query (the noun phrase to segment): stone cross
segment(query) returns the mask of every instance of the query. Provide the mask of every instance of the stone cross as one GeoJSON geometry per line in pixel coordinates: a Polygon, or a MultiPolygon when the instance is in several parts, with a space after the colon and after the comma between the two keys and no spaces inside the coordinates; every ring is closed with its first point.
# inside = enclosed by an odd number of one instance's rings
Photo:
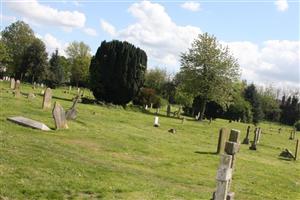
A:
{"type": "Polygon", "coordinates": [[[219,137],[218,141],[217,152],[215,153],[219,154],[224,153],[224,150],[225,144],[228,139],[228,130],[225,128],[221,128],[219,132],[219,137]]]}
{"type": "Polygon", "coordinates": [[[155,116],[154,123],[154,127],[159,127],[160,126],[159,121],[159,117],[155,116]]]}
{"type": "Polygon", "coordinates": [[[44,109],[48,109],[51,108],[52,92],[53,91],[49,88],[48,87],[44,93],[42,108],[44,109]]]}
{"type": "Polygon", "coordinates": [[[65,112],[62,106],[57,102],[55,102],[54,107],[52,111],[53,119],[54,117],[55,125],[56,129],[63,129],[68,128],[67,121],[65,116],[65,112]]]}
{"type": "Polygon", "coordinates": [[[171,112],[171,108],[170,104],[168,104],[167,109],[167,116],[170,117],[171,112]]]}
{"type": "Polygon", "coordinates": [[[250,140],[249,139],[250,128],[252,127],[248,126],[246,136],[243,141],[242,144],[249,144],[250,140]]]}
{"type": "Polygon", "coordinates": [[[11,89],[15,89],[15,79],[13,77],[10,81],[10,87],[11,89]]]}
{"type": "Polygon", "coordinates": [[[20,82],[18,79],[15,83],[15,85],[14,92],[16,97],[19,97],[21,95],[20,90],[20,82]]]}

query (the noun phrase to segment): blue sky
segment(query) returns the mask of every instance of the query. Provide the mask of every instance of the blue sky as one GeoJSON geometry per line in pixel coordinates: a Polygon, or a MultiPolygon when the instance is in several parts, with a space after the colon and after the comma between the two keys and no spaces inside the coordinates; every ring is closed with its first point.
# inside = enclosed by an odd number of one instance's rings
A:
{"type": "Polygon", "coordinates": [[[45,43],[50,54],[57,47],[63,55],[64,49],[70,42],[75,40],[84,42],[90,46],[93,55],[102,41],[115,39],[126,40],[146,50],[149,59],[148,66],[165,68],[171,73],[177,72],[180,68],[180,53],[186,51],[192,41],[196,38],[199,33],[207,32],[215,35],[222,44],[228,45],[234,55],[239,60],[243,79],[260,84],[274,84],[282,87],[291,86],[300,87],[300,67],[299,16],[300,5],[299,1],[276,0],[272,1],[176,1],[99,1],[95,0],[85,1],[48,1],[26,0],[22,1],[4,0],[1,3],[2,7],[1,20],[1,30],[15,20],[23,20],[30,24],[37,36],[39,36],[45,43]]]}

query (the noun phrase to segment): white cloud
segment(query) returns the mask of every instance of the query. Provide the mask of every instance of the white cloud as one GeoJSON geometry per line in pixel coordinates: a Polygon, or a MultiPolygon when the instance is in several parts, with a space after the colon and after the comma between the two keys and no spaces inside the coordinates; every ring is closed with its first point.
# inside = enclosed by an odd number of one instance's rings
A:
{"type": "Polygon", "coordinates": [[[188,1],[182,4],[181,5],[182,8],[195,12],[200,10],[200,3],[192,1],[188,1]]]}
{"type": "Polygon", "coordinates": [[[7,15],[0,14],[1,21],[6,21],[4,22],[12,23],[17,21],[17,18],[13,16],[5,16],[7,15]]]}
{"type": "Polygon", "coordinates": [[[242,70],[242,78],[256,83],[265,84],[272,83],[279,86],[284,85],[291,85],[295,86],[300,87],[300,41],[276,40],[270,40],[262,43],[261,47],[256,44],[249,42],[233,42],[227,43],[230,49],[239,62],[242,70]]]}
{"type": "Polygon", "coordinates": [[[282,12],[286,11],[288,8],[288,4],[287,0],[276,0],[275,3],[275,4],[277,8],[277,10],[281,11],[282,12]]]}
{"type": "Polygon", "coordinates": [[[101,18],[100,23],[101,27],[104,31],[113,36],[116,34],[116,31],[114,26],[108,22],[102,19],[101,18]]]}
{"type": "MultiPolygon", "coordinates": [[[[163,7],[159,4],[148,1],[144,1],[132,4],[128,10],[136,19],[136,22],[119,31],[115,31],[115,28],[108,29],[107,27],[114,27],[111,25],[106,27],[106,32],[111,33],[112,36],[128,41],[143,49],[147,52],[148,59],[154,62],[155,64],[166,65],[169,71],[176,71],[180,68],[179,61],[179,56],[181,52],[186,50],[201,31],[198,27],[190,26],[180,26],[174,23],[163,7]]],[[[105,30],[103,26],[101,27],[105,30]]]]}
{"type": "Polygon", "coordinates": [[[85,28],[84,27],[83,32],[90,36],[97,36],[97,33],[95,29],[89,28],[85,28]]]}
{"type": "Polygon", "coordinates": [[[27,1],[23,1],[25,2],[20,1],[16,2],[17,1],[7,1],[5,2],[6,4],[9,8],[25,18],[29,18],[31,21],[35,21],[37,23],[50,25],[59,26],[65,28],[80,28],[84,27],[86,19],[85,15],[83,13],[76,11],[68,11],[58,10],[54,8],[44,5],[40,4],[37,0],[31,0],[27,1]]]}
{"type": "Polygon", "coordinates": [[[43,36],[36,34],[36,38],[37,37],[43,41],[45,43],[47,52],[51,55],[51,53],[55,51],[55,49],[58,49],[60,55],[65,56],[66,56],[65,50],[68,45],[68,43],[65,43],[59,40],[52,35],[48,33],[43,36]]]}

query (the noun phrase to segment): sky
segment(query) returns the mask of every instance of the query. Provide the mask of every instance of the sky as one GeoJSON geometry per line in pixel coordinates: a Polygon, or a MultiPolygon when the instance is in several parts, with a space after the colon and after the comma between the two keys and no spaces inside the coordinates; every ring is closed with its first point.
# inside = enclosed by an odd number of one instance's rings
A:
{"type": "Polygon", "coordinates": [[[186,52],[198,35],[205,32],[216,36],[222,45],[229,47],[230,51],[238,60],[241,70],[241,79],[261,85],[270,85],[283,88],[292,87],[300,89],[300,0],[289,1],[285,0],[215,0],[189,1],[175,0],[171,1],[97,0],[1,0],[1,30],[17,20],[22,20],[29,24],[37,36],[44,41],[49,55],[58,47],[60,55],[65,55],[64,49],[73,41],[82,41],[90,46],[92,54],[95,53],[103,40],[110,41],[114,39],[125,40],[145,50],[148,56],[148,69],[157,67],[165,69],[170,73],[174,74],[180,70],[180,54],[186,52]]]}

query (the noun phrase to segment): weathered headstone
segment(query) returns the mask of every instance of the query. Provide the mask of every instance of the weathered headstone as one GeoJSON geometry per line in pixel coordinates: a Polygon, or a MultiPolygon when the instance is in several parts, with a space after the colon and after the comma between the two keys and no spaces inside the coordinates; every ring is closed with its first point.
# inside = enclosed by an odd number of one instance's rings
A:
{"type": "Polygon", "coordinates": [[[49,88],[48,87],[44,93],[42,108],[44,109],[48,109],[51,108],[52,92],[53,91],[49,88]]]}
{"type": "Polygon", "coordinates": [[[156,108],[156,114],[159,114],[159,110],[160,112],[159,108],[156,108]]]}
{"type": "Polygon", "coordinates": [[[295,159],[295,157],[292,152],[288,149],[286,149],[282,151],[279,156],[286,158],[293,159],[295,159]]]}
{"type": "Polygon", "coordinates": [[[77,113],[76,106],[78,102],[80,97],[78,96],[74,99],[72,107],[66,111],[65,115],[67,120],[72,120],[76,119],[77,115],[77,113]]]}
{"type": "Polygon", "coordinates": [[[257,140],[258,128],[255,128],[254,134],[254,138],[252,142],[250,147],[248,148],[251,150],[257,150],[257,140]]]}
{"type": "Polygon", "coordinates": [[[55,125],[56,129],[63,129],[68,128],[67,121],[65,116],[65,112],[62,106],[57,102],[55,102],[54,107],[52,111],[53,119],[54,117],[55,125]]]}
{"type": "Polygon", "coordinates": [[[300,147],[299,148],[300,143],[299,145],[299,139],[297,139],[296,143],[295,154],[295,158],[293,159],[297,160],[298,156],[298,152],[300,147]]]}
{"type": "Polygon", "coordinates": [[[48,131],[51,129],[44,124],[40,122],[30,119],[20,116],[15,116],[17,117],[12,117],[8,118],[8,120],[21,125],[29,127],[36,129],[45,130],[43,131],[48,131]]]}
{"type": "Polygon", "coordinates": [[[219,154],[224,153],[225,144],[228,139],[228,130],[225,128],[221,128],[219,132],[219,137],[218,141],[217,152],[215,153],[219,154]]]}
{"type": "Polygon", "coordinates": [[[146,103],[145,110],[148,110],[148,105],[146,103]]]}
{"type": "Polygon", "coordinates": [[[167,106],[167,116],[170,117],[171,111],[171,107],[169,103],[167,106]]]}
{"type": "Polygon", "coordinates": [[[185,116],[184,118],[183,116],[182,121],[181,123],[184,124],[185,120],[185,116]]]}
{"type": "Polygon", "coordinates": [[[261,136],[262,131],[260,127],[259,126],[257,133],[257,144],[259,144],[261,136]]]}
{"type": "Polygon", "coordinates": [[[243,144],[249,144],[250,140],[249,138],[250,128],[252,127],[248,126],[247,129],[246,137],[244,139],[242,143],[243,144]]]}
{"type": "Polygon", "coordinates": [[[44,88],[44,84],[42,82],[41,87],[42,88],[44,88]]]}
{"type": "Polygon", "coordinates": [[[17,97],[21,96],[20,89],[20,80],[18,80],[15,82],[15,86],[14,91],[15,97],[17,97]]]}
{"type": "Polygon", "coordinates": [[[295,130],[291,130],[289,139],[292,140],[296,139],[295,138],[296,131],[295,130]]]}
{"type": "Polygon", "coordinates": [[[41,91],[41,95],[44,95],[45,91],[43,88],[41,91]]]}
{"type": "Polygon", "coordinates": [[[35,83],[34,81],[32,89],[33,88],[35,91],[36,87],[36,81],[35,83]]]}
{"type": "Polygon", "coordinates": [[[150,109],[154,108],[153,107],[153,103],[150,104],[150,109]]]}
{"type": "Polygon", "coordinates": [[[34,93],[30,92],[30,94],[29,92],[27,98],[30,100],[34,99],[35,97],[34,93]]]}
{"type": "Polygon", "coordinates": [[[10,81],[10,87],[11,89],[15,89],[15,79],[13,77],[10,81]]]}
{"type": "Polygon", "coordinates": [[[159,120],[158,116],[155,116],[154,123],[154,127],[159,127],[160,126],[159,121],[159,120]]]}

